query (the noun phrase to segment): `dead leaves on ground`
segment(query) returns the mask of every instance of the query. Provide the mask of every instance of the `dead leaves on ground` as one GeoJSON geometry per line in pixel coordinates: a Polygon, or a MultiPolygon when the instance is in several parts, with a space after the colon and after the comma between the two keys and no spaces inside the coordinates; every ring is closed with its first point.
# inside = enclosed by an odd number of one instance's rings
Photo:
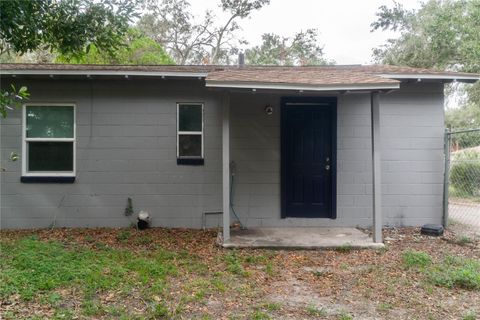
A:
{"type": "MultiPolygon", "coordinates": [[[[205,271],[191,270],[187,267],[183,273],[171,279],[168,302],[163,297],[156,295],[147,298],[157,303],[165,303],[171,309],[178,309],[177,317],[186,318],[195,315],[209,314],[213,318],[222,318],[231,313],[246,319],[259,310],[276,318],[280,316],[287,318],[316,318],[320,317],[336,319],[341,312],[368,318],[378,317],[410,318],[419,314],[429,315],[439,319],[456,319],[476,305],[475,301],[480,301],[480,292],[434,287],[425,283],[420,273],[405,269],[402,263],[402,252],[408,249],[427,252],[434,259],[439,260],[446,255],[452,255],[480,259],[480,251],[478,241],[463,247],[454,241],[457,235],[449,231],[441,238],[422,236],[416,228],[392,229],[384,231],[387,246],[386,250],[315,251],[237,250],[235,254],[244,271],[241,275],[229,274],[224,257],[232,252],[216,246],[217,231],[213,230],[204,231],[198,230],[153,228],[148,230],[99,228],[95,229],[71,229],[0,231],[1,241],[9,241],[33,235],[44,241],[58,241],[67,246],[83,246],[96,250],[106,247],[126,249],[133,251],[161,249],[190,255],[206,266],[205,271]],[[276,303],[278,307],[267,310],[270,303],[276,303]],[[320,310],[317,315],[312,315],[312,310],[320,310]],[[219,282],[216,288],[213,281],[219,282]]],[[[129,300],[120,292],[113,291],[100,294],[97,299],[104,306],[121,304],[133,313],[144,312],[149,308],[148,303],[134,303],[143,299],[141,290],[133,288],[129,300]]],[[[18,297],[12,296],[1,302],[1,313],[23,310],[18,315],[29,317],[36,315],[48,318],[53,317],[52,308],[36,300],[34,305],[23,303],[18,297]]],[[[73,310],[73,314],[81,314],[79,303],[79,293],[69,288],[60,288],[55,291],[60,295],[65,308],[73,310]]]]}

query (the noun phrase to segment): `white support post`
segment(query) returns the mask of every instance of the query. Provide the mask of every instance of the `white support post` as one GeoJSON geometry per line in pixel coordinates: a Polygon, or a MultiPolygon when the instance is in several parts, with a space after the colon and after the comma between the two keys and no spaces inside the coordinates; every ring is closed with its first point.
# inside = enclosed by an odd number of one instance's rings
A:
{"type": "Polygon", "coordinates": [[[230,130],[229,125],[230,115],[229,117],[230,109],[230,102],[228,93],[226,93],[223,98],[222,105],[223,110],[222,125],[222,161],[223,163],[222,168],[222,173],[223,177],[222,181],[223,191],[223,242],[226,243],[230,240],[230,130]]]}
{"type": "Polygon", "coordinates": [[[381,152],[380,129],[380,111],[379,92],[371,92],[371,124],[372,156],[372,185],[373,215],[373,241],[376,243],[383,243],[382,234],[382,219],[381,196],[381,152]]]}

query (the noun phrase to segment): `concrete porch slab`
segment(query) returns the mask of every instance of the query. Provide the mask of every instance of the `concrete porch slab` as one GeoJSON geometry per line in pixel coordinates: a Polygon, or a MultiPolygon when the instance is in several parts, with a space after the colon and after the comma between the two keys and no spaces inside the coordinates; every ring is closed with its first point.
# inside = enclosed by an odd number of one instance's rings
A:
{"type": "Polygon", "coordinates": [[[383,243],[374,243],[371,237],[361,230],[354,228],[338,228],[316,227],[287,227],[283,228],[253,228],[244,230],[238,229],[232,229],[230,240],[224,243],[220,232],[219,237],[219,243],[225,248],[257,248],[280,249],[302,249],[306,250],[310,249],[334,249],[348,246],[352,248],[361,249],[371,248],[376,249],[385,247],[383,243]]]}

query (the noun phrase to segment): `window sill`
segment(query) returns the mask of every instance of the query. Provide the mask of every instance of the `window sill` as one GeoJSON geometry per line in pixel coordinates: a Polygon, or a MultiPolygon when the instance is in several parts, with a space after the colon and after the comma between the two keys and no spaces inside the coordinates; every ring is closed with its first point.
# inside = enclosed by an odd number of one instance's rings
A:
{"type": "Polygon", "coordinates": [[[23,183],[74,183],[76,177],[72,176],[21,176],[20,181],[23,183]]]}
{"type": "Polygon", "coordinates": [[[204,165],[204,159],[202,158],[177,158],[177,165],[195,165],[197,166],[204,165]]]}

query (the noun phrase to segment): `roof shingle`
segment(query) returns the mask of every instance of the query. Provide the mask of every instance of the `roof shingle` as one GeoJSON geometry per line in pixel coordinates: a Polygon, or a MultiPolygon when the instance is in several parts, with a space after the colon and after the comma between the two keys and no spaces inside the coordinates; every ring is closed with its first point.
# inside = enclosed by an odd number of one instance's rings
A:
{"type": "Polygon", "coordinates": [[[384,65],[343,65],[288,67],[284,66],[246,66],[242,67],[234,66],[206,65],[90,65],[68,64],[0,64],[0,74],[15,74],[16,72],[24,74],[34,74],[40,72],[55,72],[55,74],[82,74],[95,73],[107,74],[132,73],[140,75],[145,74],[161,76],[166,73],[174,73],[179,76],[198,76],[205,77],[207,85],[215,85],[221,83],[233,83],[256,84],[260,83],[273,84],[305,85],[309,87],[325,87],[339,85],[391,85],[399,83],[398,79],[422,77],[430,76],[438,80],[445,79],[453,80],[456,76],[466,81],[473,82],[480,79],[480,75],[474,74],[418,68],[384,65]]]}

